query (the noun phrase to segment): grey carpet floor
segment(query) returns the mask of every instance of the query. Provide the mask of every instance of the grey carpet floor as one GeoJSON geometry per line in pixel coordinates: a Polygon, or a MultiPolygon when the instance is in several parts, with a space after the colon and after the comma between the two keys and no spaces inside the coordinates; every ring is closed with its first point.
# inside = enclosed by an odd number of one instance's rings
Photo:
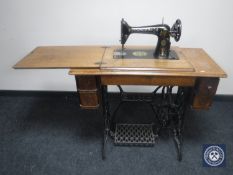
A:
{"type": "MultiPolygon", "coordinates": [[[[103,127],[103,119],[99,111],[87,111],[79,109],[77,98],[71,94],[58,95],[18,95],[0,95],[0,175],[80,175],[78,174],[88,175],[92,174],[99,175],[107,174],[110,175],[124,175],[128,174],[139,175],[154,175],[181,174],[188,175],[195,174],[207,175],[205,174],[217,175],[221,174],[228,175],[233,175],[233,101],[229,100],[216,100],[210,110],[206,111],[188,111],[186,117],[184,134],[183,153],[183,159],[180,163],[176,159],[176,151],[172,137],[167,133],[163,133],[156,143],[154,147],[124,147],[114,146],[112,140],[109,140],[107,146],[107,159],[103,161],[101,158],[101,154],[103,127]],[[226,167],[216,168],[208,168],[202,166],[202,144],[226,144],[226,167]]],[[[118,120],[124,121],[128,119],[137,121],[146,119],[150,120],[152,113],[151,109],[146,105],[140,103],[124,104],[118,114],[118,120]]],[[[118,101],[115,97],[111,99],[112,108],[116,105],[118,101]]]]}

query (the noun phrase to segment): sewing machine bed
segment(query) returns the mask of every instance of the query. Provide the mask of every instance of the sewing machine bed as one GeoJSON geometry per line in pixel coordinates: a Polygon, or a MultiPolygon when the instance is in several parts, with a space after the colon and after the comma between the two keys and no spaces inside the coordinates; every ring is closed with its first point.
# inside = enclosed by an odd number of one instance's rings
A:
{"type": "Polygon", "coordinates": [[[125,54],[127,51],[132,52],[132,51],[137,54],[137,56],[127,55],[123,58],[116,58],[116,50],[118,50],[121,48],[117,47],[118,46],[114,47],[106,48],[100,68],[102,69],[115,70],[125,70],[152,71],[170,71],[189,72],[193,72],[194,70],[193,66],[190,64],[186,57],[177,46],[172,48],[173,52],[175,52],[179,59],[169,59],[148,57],[148,55],[144,55],[155,48],[151,47],[144,47],[140,46],[140,47],[136,46],[127,48],[125,50],[125,54]]]}

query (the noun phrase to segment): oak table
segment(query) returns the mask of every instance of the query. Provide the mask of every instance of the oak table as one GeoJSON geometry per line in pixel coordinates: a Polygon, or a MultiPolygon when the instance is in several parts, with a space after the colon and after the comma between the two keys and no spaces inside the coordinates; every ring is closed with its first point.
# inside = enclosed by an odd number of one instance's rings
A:
{"type": "Polygon", "coordinates": [[[185,110],[189,107],[196,109],[207,109],[211,106],[213,97],[216,92],[220,78],[225,78],[227,75],[210,57],[203,49],[197,48],[186,48],[172,47],[172,50],[176,52],[178,59],[157,59],[144,57],[144,53],[153,49],[151,46],[129,46],[125,49],[135,51],[136,55],[131,58],[117,57],[116,50],[119,50],[120,46],[45,46],[36,48],[13,67],[16,69],[70,69],[69,74],[75,76],[79,97],[80,107],[86,109],[102,109],[105,122],[104,137],[102,156],[105,158],[105,148],[108,136],[114,137],[116,144],[123,145],[153,145],[155,138],[159,136],[160,131],[165,128],[169,129],[173,132],[175,144],[177,148],[178,161],[182,159],[181,149],[182,137],[182,130],[184,123],[185,110]],[[124,102],[139,101],[148,103],[155,114],[154,121],[149,124],[117,124],[116,119],[116,115],[118,110],[124,102]],[[121,99],[120,103],[114,111],[110,112],[107,87],[109,85],[117,85],[120,91],[121,99]],[[148,95],[126,93],[120,85],[141,85],[156,86],[155,90],[148,95]]]}

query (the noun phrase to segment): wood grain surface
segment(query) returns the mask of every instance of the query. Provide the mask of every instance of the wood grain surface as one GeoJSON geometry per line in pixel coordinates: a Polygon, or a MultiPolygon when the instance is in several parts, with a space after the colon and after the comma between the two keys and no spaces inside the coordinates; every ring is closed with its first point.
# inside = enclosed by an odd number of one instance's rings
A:
{"type": "MultiPolygon", "coordinates": [[[[222,78],[227,76],[226,74],[213,60],[203,49],[197,48],[183,48],[173,47],[172,49],[176,51],[180,58],[179,60],[153,59],[113,59],[113,50],[120,47],[118,46],[103,47],[101,46],[44,46],[42,47],[38,47],[31,52],[13,67],[17,69],[61,69],[66,68],[70,69],[70,74],[73,75],[142,75],[149,76],[153,75],[160,76],[177,76],[200,77],[220,77],[222,78]]],[[[150,46],[126,46],[129,48],[142,48],[140,49],[153,48],[150,46]]]]}
{"type": "Polygon", "coordinates": [[[158,76],[160,77],[152,76],[137,76],[113,75],[115,76],[107,75],[102,75],[101,78],[101,84],[104,85],[153,85],[160,86],[158,85],[165,86],[191,86],[189,87],[194,86],[196,78],[194,77],[184,77],[158,76]]]}
{"type": "MultiPolygon", "coordinates": [[[[130,75],[159,76],[173,76],[194,77],[215,77],[226,78],[227,76],[223,69],[220,68],[214,61],[203,49],[199,48],[179,48],[180,52],[184,55],[184,59],[193,67],[193,71],[185,71],[181,69],[152,69],[144,67],[143,69],[136,69],[136,70],[132,68],[130,69],[124,68],[126,69],[115,69],[111,67],[110,69],[105,68],[97,69],[71,69],[68,74],[75,75],[130,75]]],[[[177,60],[173,60],[171,61],[175,61],[177,60]]]]}
{"type": "Polygon", "coordinates": [[[98,46],[44,46],[42,47],[38,47],[35,49],[15,65],[14,68],[23,69],[31,69],[36,68],[40,69],[47,68],[45,69],[67,68],[96,68],[100,67],[100,65],[105,49],[104,47],[98,46]]]}

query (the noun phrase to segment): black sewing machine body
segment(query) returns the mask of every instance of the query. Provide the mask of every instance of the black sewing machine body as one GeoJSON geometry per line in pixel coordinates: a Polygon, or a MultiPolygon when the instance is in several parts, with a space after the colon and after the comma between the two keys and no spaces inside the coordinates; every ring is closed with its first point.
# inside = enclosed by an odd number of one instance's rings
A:
{"type": "Polygon", "coordinates": [[[121,25],[121,35],[122,53],[122,57],[125,57],[129,51],[125,51],[124,46],[127,40],[130,35],[135,33],[144,34],[152,34],[158,36],[158,39],[156,47],[153,53],[153,57],[156,58],[174,59],[178,58],[174,56],[173,52],[171,56],[170,45],[171,45],[170,38],[171,37],[173,37],[178,42],[181,36],[182,27],[181,20],[177,19],[175,23],[173,24],[172,28],[166,24],[162,24],[146,26],[133,27],[129,26],[127,22],[123,19],[122,18],[121,25]]]}

